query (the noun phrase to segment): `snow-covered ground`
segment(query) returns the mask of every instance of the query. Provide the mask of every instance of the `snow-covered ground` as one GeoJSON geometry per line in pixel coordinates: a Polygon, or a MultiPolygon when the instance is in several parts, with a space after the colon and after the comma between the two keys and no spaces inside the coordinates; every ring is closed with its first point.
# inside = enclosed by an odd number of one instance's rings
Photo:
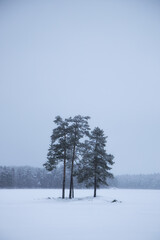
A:
{"type": "Polygon", "coordinates": [[[61,190],[51,190],[45,189],[37,190],[34,189],[30,190],[0,190],[0,240],[70,240],[154,240],[160,240],[160,190],[131,190],[109,189],[98,190],[98,198],[92,198],[93,190],[75,190],[75,199],[71,200],[68,199],[64,200],[60,199],[61,194],[61,190]],[[115,198],[120,202],[111,203],[115,198]]]}

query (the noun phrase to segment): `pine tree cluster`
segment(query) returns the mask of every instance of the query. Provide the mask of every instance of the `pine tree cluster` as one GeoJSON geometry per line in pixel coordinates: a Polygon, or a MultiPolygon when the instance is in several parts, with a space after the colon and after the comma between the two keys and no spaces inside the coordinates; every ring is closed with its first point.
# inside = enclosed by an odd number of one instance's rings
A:
{"type": "Polygon", "coordinates": [[[113,155],[106,153],[106,136],[104,135],[104,131],[97,127],[91,132],[88,121],[91,117],[78,115],[77,116],[64,119],[64,120],[59,116],[56,117],[54,121],[56,128],[54,128],[51,137],[51,144],[50,144],[47,156],[47,161],[44,165],[47,171],[51,171],[57,167],[59,163],[63,162],[63,175],[62,194],[62,198],[65,198],[66,174],[66,167],[70,172],[70,185],[69,198],[74,198],[74,177],[76,176],[79,183],[84,182],[86,187],[94,187],[94,197],[96,197],[96,190],[102,185],[107,185],[107,178],[113,178],[113,175],[109,172],[112,168],[110,166],[114,164],[113,159],[113,155]]]}

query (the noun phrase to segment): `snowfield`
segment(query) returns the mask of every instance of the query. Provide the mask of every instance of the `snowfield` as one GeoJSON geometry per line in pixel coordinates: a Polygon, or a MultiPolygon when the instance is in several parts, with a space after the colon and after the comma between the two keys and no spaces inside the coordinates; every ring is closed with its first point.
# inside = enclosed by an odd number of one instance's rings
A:
{"type": "MultiPolygon", "coordinates": [[[[97,190],[98,198],[92,198],[93,190],[75,190],[75,199],[70,200],[68,199],[63,200],[60,198],[61,194],[61,190],[49,189],[29,189],[25,190],[0,190],[0,240],[86,240],[160,240],[160,190],[132,190],[110,189],[97,190]],[[111,203],[115,198],[118,202],[111,203]]],[[[67,198],[68,196],[68,192],[66,192],[67,198]]]]}

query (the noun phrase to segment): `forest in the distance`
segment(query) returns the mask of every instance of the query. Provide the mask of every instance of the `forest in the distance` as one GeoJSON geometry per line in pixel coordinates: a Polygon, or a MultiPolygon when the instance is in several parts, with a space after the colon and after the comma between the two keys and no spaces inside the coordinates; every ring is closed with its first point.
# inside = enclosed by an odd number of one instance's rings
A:
{"type": "MultiPolygon", "coordinates": [[[[61,188],[62,184],[63,167],[61,166],[55,169],[51,172],[49,172],[43,168],[38,168],[26,166],[22,167],[16,167],[0,166],[0,188],[61,188]]],[[[109,187],[124,188],[133,189],[160,189],[160,173],[151,174],[127,175],[120,175],[116,176],[112,179],[108,179],[109,187]]],[[[75,188],[85,188],[85,183],[78,184],[75,176],[75,188]]],[[[66,178],[66,187],[69,188],[69,174],[67,171],[66,178]]],[[[100,186],[106,188],[106,186],[100,186]]]]}

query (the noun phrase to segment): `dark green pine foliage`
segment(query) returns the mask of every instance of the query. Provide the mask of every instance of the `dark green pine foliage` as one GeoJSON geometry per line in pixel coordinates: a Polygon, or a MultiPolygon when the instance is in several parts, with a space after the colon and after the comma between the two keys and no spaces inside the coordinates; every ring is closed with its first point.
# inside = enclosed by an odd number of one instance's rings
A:
{"type": "Polygon", "coordinates": [[[64,121],[60,116],[57,116],[54,121],[54,122],[57,126],[58,127],[53,130],[53,134],[51,136],[51,143],[48,151],[47,158],[48,159],[44,166],[47,169],[45,170],[51,171],[56,168],[59,163],[63,161],[63,179],[62,194],[62,198],[65,198],[65,190],[66,172],[66,163],[68,159],[67,155],[68,149],[69,151],[68,136],[68,123],[65,119],[64,121]]]}
{"type": "Polygon", "coordinates": [[[82,141],[83,137],[88,135],[89,133],[90,128],[89,127],[88,121],[90,118],[91,117],[78,115],[73,118],[70,117],[67,121],[69,125],[69,140],[71,148],[71,158],[70,162],[71,168],[70,183],[69,198],[74,198],[74,184],[73,184],[74,168],[75,162],[79,155],[79,154],[82,144],[81,139],[82,141]]]}
{"type": "Polygon", "coordinates": [[[111,178],[114,176],[108,171],[112,169],[107,165],[112,165],[114,164],[113,159],[113,155],[109,154],[107,154],[105,149],[106,145],[106,138],[107,138],[104,134],[103,130],[99,129],[101,128],[96,127],[91,133],[89,137],[89,141],[85,141],[84,146],[83,144],[82,158],[79,163],[78,165],[77,178],[79,183],[84,182],[85,182],[86,187],[90,187],[94,186],[94,197],[96,197],[96,189],[103,185],[108,185],[107,182],[107,178],[111,178]]]}

